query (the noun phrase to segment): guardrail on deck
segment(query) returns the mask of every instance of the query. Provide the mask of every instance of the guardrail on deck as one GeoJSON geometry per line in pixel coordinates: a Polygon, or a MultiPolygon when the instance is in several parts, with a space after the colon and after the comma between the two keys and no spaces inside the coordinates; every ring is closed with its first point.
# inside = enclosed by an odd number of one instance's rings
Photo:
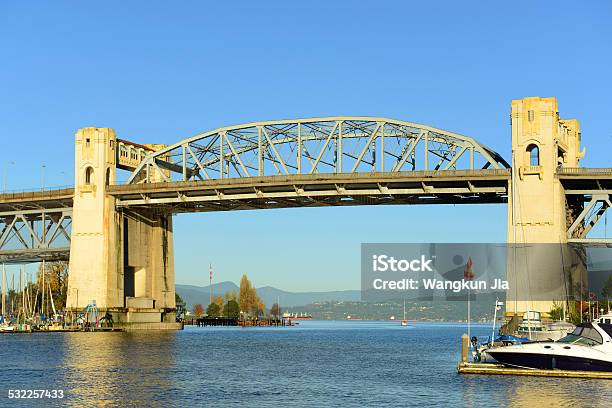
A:
{"type": "Polygon", "coordinates": [[[575,167],[571,168],[567,167],[562,167],[557,170],[558,175],[612,175],[612,168],[585,168],[575,167]]]}

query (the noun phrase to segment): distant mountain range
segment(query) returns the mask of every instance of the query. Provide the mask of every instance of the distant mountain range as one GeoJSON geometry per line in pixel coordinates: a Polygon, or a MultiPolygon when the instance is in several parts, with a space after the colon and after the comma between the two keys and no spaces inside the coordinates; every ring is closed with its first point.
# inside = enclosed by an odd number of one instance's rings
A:
{"type": "MultiPolygon", "coordinates": [[[[318,302],[333,301],[359,301],[362,293],[358,290],[335,291],[323,292],[290,292],[282,290],[269,286],[257,288],[257,292],[268,309],[280,299],[281,308],[290,307],[302,306],[318,302]]],[[[210,286],[203,286],[186,285],[176,284],[176,290],[186,303],[188,308],[191,309],[193,305],[199,303],[205,307],[209,304],[210,286]]],[[[234,291],[238,294],[239,288],[235,283],[228,281],[217,283],[212,285],[212,289],[213,295],[224,296],[226,292],[230,292],[234,291]]]]}

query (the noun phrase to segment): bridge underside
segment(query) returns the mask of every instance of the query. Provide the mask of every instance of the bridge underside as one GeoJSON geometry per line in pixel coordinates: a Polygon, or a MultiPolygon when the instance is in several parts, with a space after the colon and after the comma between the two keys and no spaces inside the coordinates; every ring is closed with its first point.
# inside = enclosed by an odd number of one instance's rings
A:
{"type": "Polygon", "coordinates": [[[111,186],[108,193],[117,199],[116,206],[120,208],[153,208],[171,213],[220,211],[303,207],[399,204],[460,204],[505,203],[507,199],[510,171],[505,169],[488,169],[484,170],[469,170],[426,172],[407,172],[301,175],[245,178],[226,180],[193,181],[166,183],[151,183],[111,186]]]}
{"type": "Polygon", "coordinates": [[[0,194],[0,263],[25,263],[47,261],[64,261],[69,260],[72,217],[72,212],[74,189],[70,189],[0,194]]]}
{"type": "Polygon", "coordinates": [[[0,263],[7,264],[15,264],[32,263],[46,261],[68,261],[70,256],[70,247],[65,247],[63,248],[31,249],[21,250],[14,250],[0,251],[0,263]]]}
{"type": "Polygon", "coordinates": [[[582,210],[575,214],[574,220],[568,227],[567,239],[570,243],[593,246],[612,246],[612,238],[607,237],[601,238],[587,238],[588,234],[612,207],[612,168],[566,168],[559,170],[558,175],[560,181],[563,186],[568,204],[573,205],[582,210]]]}

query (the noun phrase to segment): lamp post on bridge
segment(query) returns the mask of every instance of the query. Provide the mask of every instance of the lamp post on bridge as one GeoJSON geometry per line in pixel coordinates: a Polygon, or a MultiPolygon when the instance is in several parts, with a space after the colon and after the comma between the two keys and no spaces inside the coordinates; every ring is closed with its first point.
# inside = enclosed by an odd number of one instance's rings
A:
{"type": "Polygon", "coordinates": [[[41,191],[44,191],[44,178],[46,165],[43,162],[42,166],[41,179],[41,191]]]}
{"type": "Polygon", "coordinates": [[[5,163],[4,172],[3,189],[3,193],[6,193],[7,187],[7,180],[8,166],[11,165],[15,165],[15,162],[13,161],[8,161],[6,162],[5,163]]]}

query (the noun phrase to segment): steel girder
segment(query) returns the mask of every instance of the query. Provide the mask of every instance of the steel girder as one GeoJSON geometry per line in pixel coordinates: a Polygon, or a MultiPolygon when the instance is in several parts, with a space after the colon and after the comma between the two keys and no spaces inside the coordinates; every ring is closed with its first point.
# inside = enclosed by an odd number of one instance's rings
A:
{"type": "Polygon", "coordinates": [[[224,179],[254,177],[320,174],[337,174],[385,172],[464,170],[485,169],[503,169],[511,167],[499,154],[470,137],[414,123],[384,118],[362,117],[330,117],[305,119],[258,122],[220,128],[194,136],[147,155],[129,178],[128,184],[141,183],[224,179]]]}
{"type": "MultiPolygon", "coordinates": [[[[587,236],[592,229],[612,205],[612,191],[600,190],[590,192],[591,199],[584,206],[582,210],[575,219],[568,229],[567,234],[568,241],[573,242],[587,242],[593,239],[587,238],[587,236]]],[[[612,244],[612,238],[607,239],[595,239],[607,243],[612,244]]]]}
{"type": "Polygon", "coordinates": [[[61,207],[61,208],[27,209],[0,212],[0,261],[5,262],[34,261],[45,259],[50,260],[62,260],[67,259],[70,245],[72,214],[72,208],[61,207]]]}
{"type": "Polygon", "coordinates": [[[612,238],[604,237],[595,238],[587,236],[608,212],[609,215],[612,199],[612,168],[559,168],[556,173],[563,186],[566,197],[566,202],[571,206],[567,219],[568,228],[567,233],[568,242],[593,245],[612,245],[612,238]]]}

